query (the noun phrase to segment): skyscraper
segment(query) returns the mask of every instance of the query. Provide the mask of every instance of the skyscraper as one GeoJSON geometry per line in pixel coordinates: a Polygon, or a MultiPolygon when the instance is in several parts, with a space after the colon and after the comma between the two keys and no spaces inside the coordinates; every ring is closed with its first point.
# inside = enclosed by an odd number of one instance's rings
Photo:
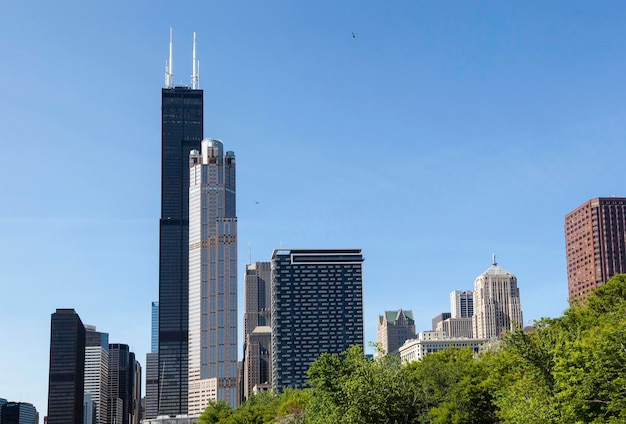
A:
{"type": "Polygon", "coordinates": [[[396,351],[408,339],[412,339],[416,337],[415,320],[414,322],[413,312],[409,310],[405,311],[401,309],[397,311],[386,311],[378,317],[378,325],[377,338],[378,348],[382,350],[381,354],[387,354],[396,351]]]}
{"type": "Polygon", "coordinates": [[[117,419],[117,424],[129,424],[138,423],[139,415],[138,403],[140,399],[136,398],[141,389],[135,386],[140,383],[140,368],[135,359],[134,353],[129,350],[129,346],[125,344],[114,343],[109,345],[109,388],[110,392],[109,407],[109,422],[114,423],[117,419]],[[119,421],[120,410],[121,412],[121,421],[119,421]]]}
{"type": "Polygon", "coordinates": [[[450,296],[451,318],[471,318],[473,315],[473,290],[467,290],[463,291],[459,290],[454,290],[456,291],[451,292],[450,296]]]}
{"type": "Polygon", "coordinates": [[[189,160],[190,169],[189,202],[189,394],[189,416],[198,416],[208,405],[209,400],[222,400],[234,407],[238,404],[237,386],[237,238],[235,154],[231,151],[223,152],[223,142],[206,138],[201,144],[201,151],[192,151],[189,160]]]}
{"type": "Polygon", "coordinates": [[[78,314],[72,309],[58,309],[51,315],[51,334],[49,372],[48,407],[48,424],[82,424],[83,418],[83,404],[86,332],[85,328],[78,314]]]}
{"type": "Polygon", "coordinates": [[[593,289],[603,284],[613,275],[626,272],[626,198],[608,197],[610,198],[595,198],[585,203],[565,216],[565,234],[569,298],[581,300],[593,289]]]}
{"type": "Polygon", "coordinates": [[[170,37],[170,58],[166,71],[166,87],[162,89],[162,162],[159,267],[159,335],[158,339],[159,415],[178,415],[187,413],[188,379],[188,298],[189,208],[188,204],[189,182],[189,153],[193,150],[199,150],[203,134],[203,91],[198,89],[195,68],[191,87],[173,86],[172,49],[172,41],[170,37]]]}
{"type": "Polygon", "coordinates": [[[36,408],[32,404],[24,402],[8,402],[1,407],[0,408],[0,423],[5,424],[38,424],[37,419],[38,416],[36,408]]]}
{"type": "Polygon", "coordinates": [[[306,381],[306,374],[310,365],[322,353],[340,353],[355,345],[363,346],[364,333],[363,325],[362,276],[363,257],[361,249],[277,249],[273,252],[271,264],[272,280],[271,297],[272,385],[274,389],[281,390],[287,387],[302,388],[306,381]]]}
{"type": "Polygon", "coordinates": [[[474,302],[473,332],[474,338],[487,339],[494,337],[500,337],[503,332],[513,331],[516,326],[521,327],[523,322],[519,291],[516,277],[497,265],[494,254],[492,266],[475,279],[474,302]]]}
{"type": "Polygon", "coordinates": [[[151,352],[147,353],[146,358],[146,383],[145,406],[145,418],[150,419],[156,418],[158,413],[158,309],[158,302],[152,302],[151,307],[152,322],[151,325],[151,352]]]}
{"type": "MultiPolygon", "coordinates": [[[[85,370],[85,376],[84,391],[91,395],[90,399],[96,407],[96,424],[107,424],[109,388],[109,340],[108,333],[98,332],[95,326],[86,325],[85,370]]],[[[89,417],[89,410],[84,414],[89,417]]]]}
{"type": "Polygon", "coordinates": [[[243,400],[247,399],[253,392],[254,387],[265,388],[271,384],[271,267],[270,262],[257,262],[253,264],[247,264],[244,282],[244,337],[243,380],[243,400]]]}

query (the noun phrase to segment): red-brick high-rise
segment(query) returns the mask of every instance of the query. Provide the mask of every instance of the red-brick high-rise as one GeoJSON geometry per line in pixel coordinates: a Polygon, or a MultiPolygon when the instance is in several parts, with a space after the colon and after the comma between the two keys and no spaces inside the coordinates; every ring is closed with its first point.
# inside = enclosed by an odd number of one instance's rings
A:
{"type": "Polygon", "coordinates": [[[592,289],[601,285],[614,275],[626,272],[626,198],[610,197],[606,198],[595,198],[585,203],[565,216],[565,233],[568,279],[568,293],[570,299],[583,300],[592,289]]]}

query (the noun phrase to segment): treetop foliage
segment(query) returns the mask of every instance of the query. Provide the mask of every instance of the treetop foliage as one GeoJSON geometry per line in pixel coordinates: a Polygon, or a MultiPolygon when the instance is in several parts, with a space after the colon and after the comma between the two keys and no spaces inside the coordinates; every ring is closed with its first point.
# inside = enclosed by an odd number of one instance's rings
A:
{"type": "Polygon", "coordinates": [[[534,331],[525,332],[520,329],[506,335],[500,348],[477,354],[468,349],[452,349],[427,355],[421,361],[402,364],[398,358],[390,355],[375,360],[366,357],[361,347],[353,346],[341,355],[324,353],[311,365],[308,374],[310,388],[302,390],[287,390],[283,393],[260,393],[234,410],[222,402],[211,403],[200,418],[199,423],[246,424],[322,424],[497,423],[541,424],[574,423],[626,423],[626,275],[617,275],[593,292],[584,303],[572,303],[560,318],[544,318],[534,324],[534,331]]]}

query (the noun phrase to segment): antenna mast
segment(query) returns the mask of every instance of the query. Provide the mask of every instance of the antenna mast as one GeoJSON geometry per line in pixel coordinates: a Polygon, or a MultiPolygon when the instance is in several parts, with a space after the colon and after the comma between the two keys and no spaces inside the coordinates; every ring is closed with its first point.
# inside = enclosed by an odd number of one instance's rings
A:
{"type": "Polygon", "coordinates": [[[194,32],[193,35],[193,62],[192,67],[193,71],[191,79],[191,83],[192,89],[198,89],[199,87],[199,62],[196,58],[196,32],[194,32]]]}
{"type": "Polygon", "coordinates": [[[172,43],[173,35],[173,31],[171,26],[170,28],[170,32],[169,53],[169,60],[166,60],[165,75],[165,84],[166,88],[173,88],[173,41],[172,43]]]}

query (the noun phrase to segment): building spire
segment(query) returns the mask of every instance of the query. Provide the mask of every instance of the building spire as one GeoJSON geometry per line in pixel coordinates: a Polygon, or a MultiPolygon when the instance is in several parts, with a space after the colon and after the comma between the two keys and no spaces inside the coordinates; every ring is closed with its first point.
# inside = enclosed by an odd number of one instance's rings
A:
{"type": "Polygon", "coordinates": [[[494,252],[492,255],[492,265],[497,266],[496,258],[496,254],[494,252]]]}
{"type": "MultiPolygon", "coordinates": [[[[165,88],[173,88],[173,30],[171,26],[170,28],[169,54],[169,60],[166,59],[165,74],[165,88]]],[[[195,33],[194,36],[195,38],[195,33]]]]}
{"type": "Polygon", "coordinates": [[[196,32],[194,32],[193,35],[193,62],[192,67],[193,71],[191,79],[191,83],[192,89],[199,89],[199,62],[196,58],[196,32]]]}

